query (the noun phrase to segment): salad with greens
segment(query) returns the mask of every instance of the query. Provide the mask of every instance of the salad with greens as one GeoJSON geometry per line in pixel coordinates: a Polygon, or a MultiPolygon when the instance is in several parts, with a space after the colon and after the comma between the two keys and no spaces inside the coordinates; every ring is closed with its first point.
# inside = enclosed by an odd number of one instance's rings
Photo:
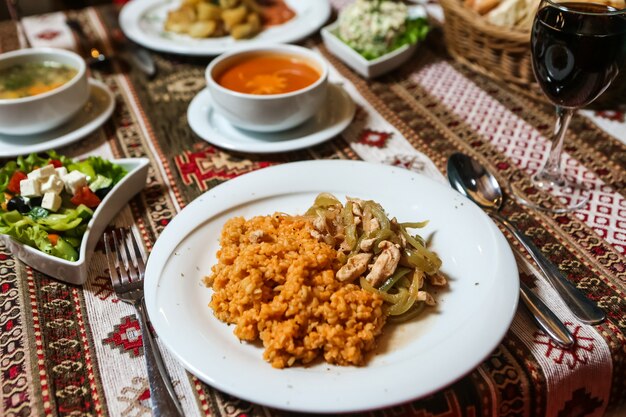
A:
{"type": "Polygon", "coordinates": [[[70,261],[76,261],[83,236],[96,208],[108,193],[127,173],[124,168],[100,157],[93,156],[81,161],[75,161],[50,150],[46,155],[32,154],[7,163],[0,170],[0,233],[11,236],[20,242],[38,249],[43,252],[70,261]]]}
{"type": "Polygon", "coordinates": [[[411,17],[409,7],[402,2],[389,0],[356,0],[341,11],[338,19],[339,25],[336,35],[344,42],[368,60],[373,60],[405,45],[413,44],[425,38],[429,30],[428,21],[423,17],[411,17]]]}

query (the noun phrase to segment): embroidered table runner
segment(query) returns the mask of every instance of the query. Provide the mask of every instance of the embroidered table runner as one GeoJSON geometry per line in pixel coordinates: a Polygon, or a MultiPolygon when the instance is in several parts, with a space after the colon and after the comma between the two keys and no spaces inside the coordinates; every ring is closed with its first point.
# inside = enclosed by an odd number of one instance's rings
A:
{"type": "MultiPolygon", "coordinates": [[[[306,46],[318,49],[332,64],[331,81],[341,84],[358,106],[352,125],[333,140],[309,149],[282,154],[258,155],[232,153],[212,146],[190,131],[185,112],[192,98],[205,87],[204,70],[209,60],[152,53],[159,71],[154,79],[146,79],[142,73],[115,63],[109,68],[93,69],[91,76],[102,81],[115,93],[116,106],[113,117],[87,138],[57,151],[73,157],[96,154],[108,157],[145,157],[151,160],[147,186],[117,217],[110,226],[133,225],[149,250],[170,220],[199,194],[242,174],[276,164],[307,159],[359,159],[402,167],[445,181],[445,163],[451,153],[461,151],[473,155],[490,168],[502,183],[528,180],[528,175],[514,176],[514,172],[536,168],[546,153],[554,116],[550,106],[534,102],[456,64],[443,54],[441,33],[436,29],[410,62],[389,75],[373,81],[365,81],[327,52],[317,36],[304,41],[306,46]]],[[[575,116],[566,141],[565,164],[570,173],[582,176],[594,187],[590,204],[576,213],[554,215],[530,210],[509,199],[502,211],[552,260],[571,281],[606,312],[609,320],[598,326],[583,325],[574,318],[551,287],[536,276],[529,260],[519,259],[520,276],[566,324],[577,341],[571,350],[560,349],[535,325],[527,311],[520,307],[504,340],[473,372],[439,392],[404,405],[361,415],[392,416],[555,416],[562,417],[626,415],[626,260],[626,106],[600,111],[583,111],[575,116]]],[[[81,287],[62,283],[17,261],[5,246],[0,246],[0,416],[150,416],[150,400],[138,320],[132,307],[119,302],[113,293],[101,244],[90,261],[89,280],[81,287]]],[[[296,414],[252,404],[213,389],[182,368],[166,350],[162,349],[183,407],[188,416],[284,416],[296,414]]],[[[109,32],[112,7],[66,12],[80,23],[92,43],[113,56],[116,51],[109,32]]],[[[57,36],[63,39],[63,47],[76,48],[57,15],[30,18],[25,22],[29,39],[53,44],[57,36]]],[[[0,47],[4,52],[17,47],[15,30],[9,22],[1,22],[0,47]]],[[[334,1],[337,8],[346,1],[334,1]]]]}

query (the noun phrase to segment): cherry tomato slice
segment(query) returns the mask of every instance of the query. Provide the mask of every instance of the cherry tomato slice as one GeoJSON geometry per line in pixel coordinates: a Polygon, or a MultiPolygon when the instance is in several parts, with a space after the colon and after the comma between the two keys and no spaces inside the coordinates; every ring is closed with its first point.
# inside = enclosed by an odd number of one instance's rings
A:
{"type": "Polygon", "coordinates": [[[26,174],[24,172],[20,171],[15,171],[11,178],[10,179],[6,189],[14,194],[20,194],[20,182],[23,180],[28,178],[26,174]]]}
{"type": "Polygon", "coordinates": [[[77,190],[75,194],[71,199],[72,204],[77,205],[83,204],[90,208],[94,208],[98,206],[101,201],[99,197],[94,193],[90,190],[88,186],[83,186],[77,190]]]}
{"type": "Polygon", "coordinates": [[[51,159],[49,163],[50,164],[54,166],[55,168],[59,168],[63,166],[62,162],[60,160],[56,159],[51,159]]]}

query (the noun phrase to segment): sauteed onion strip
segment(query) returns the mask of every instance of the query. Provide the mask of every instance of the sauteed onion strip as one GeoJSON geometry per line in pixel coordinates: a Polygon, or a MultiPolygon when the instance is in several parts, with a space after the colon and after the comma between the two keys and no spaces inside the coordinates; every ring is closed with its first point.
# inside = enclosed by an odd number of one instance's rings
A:
{"type": "MultiPolygon", "coordinates": [[[[348,198],[344,205],[331,193],[320,193],[305,215],[311,217],[321,238],[338,251],[338,260],[345,266],[349,259],[358,254],[371,253],[366,271],[357,277],[362,289],[379,294],[385,302],[387,314],[392,321],[408,320],[420,314],[425,305],[434,305],[434,300],[425,287],[446,285],[446,281],[440,271],[441,259],[429,249],[426,240],[418,234],[411,233],[408,229],[420,229],[427,225],[429,221],[400,223],[394,218],[389,218],[380,204],[374,201],[348,198]],[[376,261],[392,245],[401,253],[392,271],[385,276],[372,278],[368,272],[374,270],[376,261]]],[[[384,259],[392,259],[393,248],[384,259]]]]}

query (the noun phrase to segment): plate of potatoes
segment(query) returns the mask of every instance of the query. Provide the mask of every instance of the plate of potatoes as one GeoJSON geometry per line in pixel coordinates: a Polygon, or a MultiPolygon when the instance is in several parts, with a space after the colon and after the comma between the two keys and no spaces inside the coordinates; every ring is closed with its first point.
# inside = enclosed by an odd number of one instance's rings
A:
{"type": "Polygon", "coordinates": [[[205,56],[218,55],[234,47],[268,43],[289,43],[298,41],[317,31],[330,17],[331,9],[329,0],[133,0],[125,5],[120,14],[120,26],[128,38],[143,46],[157,51],[184,55],[205,56]]]}

